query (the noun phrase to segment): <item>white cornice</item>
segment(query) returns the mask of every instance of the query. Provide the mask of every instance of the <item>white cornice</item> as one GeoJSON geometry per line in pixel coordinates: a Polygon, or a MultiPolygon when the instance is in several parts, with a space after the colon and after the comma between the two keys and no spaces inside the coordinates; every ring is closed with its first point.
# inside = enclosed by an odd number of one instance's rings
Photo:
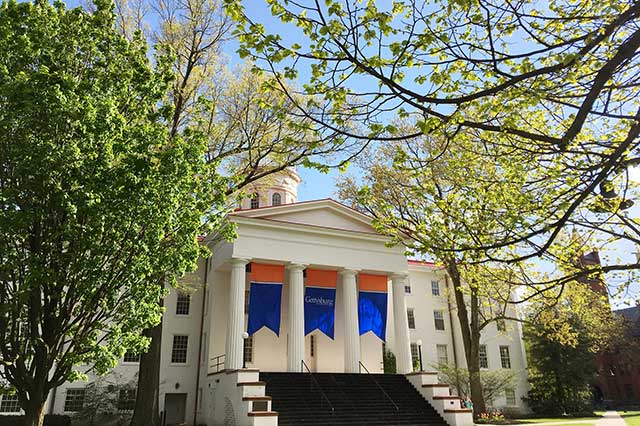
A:
{"type": "Polygon", "coordinates": [[[319,235],[338,236],[356,240],[363,240],[381,242],[385,243],[391,240],[390,238],[379,234],[356,231],[305,224],[290,222],[283,222],[271,219],[248,217],[234,215],[229,217],[231,221],[237,224],[243,224],[271,229],[287,231],[295,230],[303,233],[307,233],[319,235]]]}

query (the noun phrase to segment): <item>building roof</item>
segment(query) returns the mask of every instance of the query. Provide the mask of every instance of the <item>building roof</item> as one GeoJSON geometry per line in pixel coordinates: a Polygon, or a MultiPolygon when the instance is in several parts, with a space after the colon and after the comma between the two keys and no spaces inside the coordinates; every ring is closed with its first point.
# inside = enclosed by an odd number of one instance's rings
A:
{"type": "Polygon", "coordinates": [[[635,307],[631,307],[614,311],[614,314],[623,316],[631,328],[631,335],[634,337],[640,337],[640,305],[635,307]]]}

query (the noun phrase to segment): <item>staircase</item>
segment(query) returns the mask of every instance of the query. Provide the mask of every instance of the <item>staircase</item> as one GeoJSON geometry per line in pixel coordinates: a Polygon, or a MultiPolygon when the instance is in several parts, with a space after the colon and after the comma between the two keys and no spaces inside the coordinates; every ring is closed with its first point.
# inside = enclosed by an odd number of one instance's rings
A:
{"type": "Polygon", "coordinates": [[[282,426],[293,425],[410,425],[447,426],[444,420],[403,375],[387,374],[299,373],[260,373],[260,380],[266,383],[266,394],[272,398],[272,409],[278,412],[278,424],[282,426]]]}

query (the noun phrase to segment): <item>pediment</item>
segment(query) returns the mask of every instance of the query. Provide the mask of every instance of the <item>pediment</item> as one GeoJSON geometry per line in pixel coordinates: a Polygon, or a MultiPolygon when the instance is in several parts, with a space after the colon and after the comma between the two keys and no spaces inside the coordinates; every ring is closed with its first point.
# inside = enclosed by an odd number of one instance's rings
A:
{"type": "Polygon", "coordinates": [[[234,212],[231,216],[236,216],[274,221],[284,223],[289,223],[344,230],[358,232],[373,233],[377,233],[371,224],[371,218],[334,200],[327,199],[277,206],[260,208],[251,210],[242,210],[234,212]]]}

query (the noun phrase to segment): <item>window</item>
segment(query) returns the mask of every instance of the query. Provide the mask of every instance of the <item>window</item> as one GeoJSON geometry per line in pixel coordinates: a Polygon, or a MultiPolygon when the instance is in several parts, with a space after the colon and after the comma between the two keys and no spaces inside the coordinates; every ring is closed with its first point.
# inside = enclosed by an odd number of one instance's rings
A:
{"type": "Polygon", "coordinates": [[[438,364],[448,364],[448,356],[447,345],[442,345],[438,344],[437,346],[436,344],[437,354],[438,364]]]}
{"type": "Polygon", "coordinates": [[[249,336],[248,338],[244,339],[244,346],[243,350],[244,350],[243,354],[245,363],[251,363],[253,358],[253,336],[249,336]]]}
{"type": "Polygon", "coordinates": [[[136,389],[119,389],[119,395],[117,405],[119,411],[130,411],[134,410],[136,399],[136,389]]]}
{"type": "Polygon", "coordinates": [[[404,291],[406,294],[410,294],[411,292],[411,286],[409,285],[405,285],[404,287],[404,291]]]}
{"type": "Polygon", "coordinates": [[[496,321],[496,325],[497,329],[499,332],[503,332],[506,331],[506,324],[504,319],[500,319],[496,321]]]}
{"type": "Polygon", "coordinates": [[[483,368],[488,369],[488,362],[487,349],[486,345],[480,345],[479,350],[479,364],[480,368],[483,368]]]}
{"type": "Polygon", "coordinates": [[[431,287],[432,295],[435,296],[440,296],[440,290],[439,281],[431,281],[431,287]]]}
{"type": "Polygon", "coordinates": [[[173,335],[173,342],[171,360],[172,363],[179,363],[186,364],[187,360],[188,336],[184,335],[173,335]]]}
{"type": "Polygon", "coordinates": [[[516,399],[515,390],[513,389],[506,389],[505,391],[506,405],[509,406],[516,406],[516,399]]]}
{"type": "Polygon", "coordinates": [[[176,309],[176,315],[189,315],[190,305],[190,294],[180,291],[177,296],[176,309]]]}
{"type": "Polygon", "coordinates": [[[310,356],[313,357],[314,357],[315,353],[315,338],[312,334],[310,337],[310,356]]]}
{"type": "Polygon", "coordinates": [[[511,368],[510,355],[509,350],[509,346],[500,346],[500,352],[501,362],[502,368],[509,369],[511,368]]]}
{"type": "Polygon", "coordinates": [[[408,310],[407,308],[407,313],[408,325],[409,329],[415,329],[415,321],[414,310],[413,308],[409,308],[408,310]]]}
{"type": "Polygon", "coordinates": [[[282,204],[281,194],[277,193],[274,193],[272,196],[272,204],[273,206],[277,206],[282,204]]]}
{"type": "Polygon", "coordinates": [[[411,349],[412,365],[414,366],[414,370],[418,370],[419,368],[419,351],[417,343],[411,343],[410,345],[411,349]]]}
{"type": "Polygon", "coordinates": [[[434,311],[434,319],[435,329],[441,331],[445,330],[445,323],[444,318],[443,311],[439,310],[435,310],[437,311],[434,311]]]}
{"type": "Polygon", "coordinates": [[[85,396],[85,388],[70,388],[66,390],[65,402],[64,407],[64,411],[69,412],[81,411],[83,409],[85,396]]]}
{"type": "Polygon", "coordinates": [[[140,356],[139,354],[135,354],[130,352],[126,352],[123,359],[123,362],[132,363],[138,363],[140,360],[140,356]]]}
{"type": "Polygon", "coordinates": [[[259,195],[258,193],[254,193],[251,197],[250,206],[251,209],[255,209],[260,207],[259,195]]]}
{"type": "Polygon", "coordinates": [[[2,398],[0,402],[0,413],[15,413],[20,412],[20,406],[17,394],[12,395],[8,395],[4,394],[6,395],[2,395],[2,398]]]}

